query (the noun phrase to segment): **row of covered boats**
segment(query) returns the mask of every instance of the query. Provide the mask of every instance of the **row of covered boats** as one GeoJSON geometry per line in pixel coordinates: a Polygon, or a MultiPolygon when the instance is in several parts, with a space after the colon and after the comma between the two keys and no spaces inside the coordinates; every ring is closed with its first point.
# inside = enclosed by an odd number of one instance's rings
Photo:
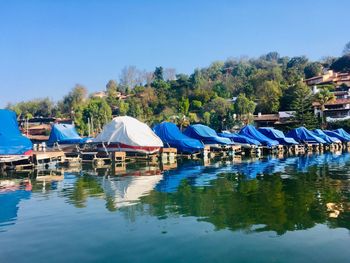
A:
{"type": "MultiPolygon", "coordinates": [[[[280,145],[289,146],[304,144],[320,144],[325,145],[350,143],[350,134],[343,129],[339,129],[331,131],[318,129],[310,131],[304,127],[295,128],[286,133],[271,127],[256,128],[250,124],[244,127],[238,132],[234,133],[226,131],[219,133],[205,125],[199,124],[190,125],[182,132],[174,123],[168,122],[163,122],[154,126],[152,130],[148,125],[134,118],[126,116],[115,117],[115,118],[103,127],[102,131],[94,138],[84,138],[80,136],[72,124],[55,124],[52,126],[51,133],[47,142],[47,146],[52,148],[57,147],[64,149],[75,149],[80,145],[94,145],[98,151],[107,151],[111,152],[116,151],[133,152],[145,154],[151,154],[159,152],[163,148],[176,148],[178,153],[188,154],[192,154],[200,152],[207,146],[220,148],[235,145],[239,145],[244,148],[264,147],[272,149],[280,145]]],[[[15,113],[9,110],[0,110],[0,155],[29,155],[32,153],[33,143],[19,131],[15,113]]]]}

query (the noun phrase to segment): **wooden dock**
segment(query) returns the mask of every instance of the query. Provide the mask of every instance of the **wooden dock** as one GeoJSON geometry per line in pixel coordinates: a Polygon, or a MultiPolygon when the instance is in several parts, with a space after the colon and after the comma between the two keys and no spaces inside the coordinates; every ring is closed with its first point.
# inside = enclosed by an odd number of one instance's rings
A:
{"type": "Polygon", "coordinates": [[[47,168],[63,163],[65,159],[65,155],[63,151],[45,151],[47,152],[41,151],[35,151],[34,153],[33,151],[32,162],[35,166],[41,166],[47,168]]]}
{"type": "Polygon", "coordinates": [[[174,163],[176,162],[177,154],[177,149],[175,148],[162,148],[160,151],[160,159],[162,163],[174,163]]]}
{"type": "Polygon", "coordinates": [[[83,163],[91,163],[97,166],[110,165],[110,164],[121,163],[125,162],[126,158],[126,153],[124,152],[112,152],[108,153],[104,152],[81,152],[80,156],[81,158],[83,163]]]}

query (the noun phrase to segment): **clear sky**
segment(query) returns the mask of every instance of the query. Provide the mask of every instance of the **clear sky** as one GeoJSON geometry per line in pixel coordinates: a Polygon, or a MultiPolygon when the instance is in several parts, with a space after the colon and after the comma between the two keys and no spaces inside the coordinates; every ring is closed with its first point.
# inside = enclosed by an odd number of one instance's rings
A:
{"type": "Polygon", "coordinates": [[[305,55],[312,59],[318,59],[327,55],[339,56],[346,42],[350,41],[350,0],[325,0],[226,0],[199,1],[191,0],[110,0],[0,0],[0,107],[4,107],[7,102],[16,102],[33,98],[47,97],[58,100],[78,83],[87,87],[90,92],[103,89],[110,78],[118,80],[121,69],[127,65],[134,65],[141,69],[152,70],[157,66],[176,68],[177,72],[190,73],[197,67],[206,66],[216,60],[224,60],[229,57],[249,56],[256,57],[271,51],[277,51],[282,55],[292,56],[305,55]]]}

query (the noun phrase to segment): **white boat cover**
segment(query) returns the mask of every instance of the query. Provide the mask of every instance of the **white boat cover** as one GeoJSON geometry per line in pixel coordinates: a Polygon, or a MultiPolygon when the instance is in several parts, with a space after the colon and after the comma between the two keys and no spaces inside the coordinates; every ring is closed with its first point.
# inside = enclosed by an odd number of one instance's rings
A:
{"type": "Polygon", "coordinates": [[[161,139],[152,131],[150,127],[136,119],[128,116],[122,116],[118,117],[115,117],[112,121],[105,125],[103,129],[99,135],[92,142],[101,143],[103,142],[108,144],[113,143],[119,143],[131,146],[152,147],[163,147],[163,143],[161,139]]]}

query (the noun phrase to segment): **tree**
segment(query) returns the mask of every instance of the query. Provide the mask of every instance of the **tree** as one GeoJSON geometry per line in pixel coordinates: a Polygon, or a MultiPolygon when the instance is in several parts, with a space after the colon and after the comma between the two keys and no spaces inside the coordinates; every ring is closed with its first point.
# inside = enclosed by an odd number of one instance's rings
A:
{"type": "Polygon", "coordinates": [[[10,109],[16,112],[17,116],[20,118],[44,117],[48,117],[52,116],[53,111],[56,111],[54,103],[48,98],[43,98],[41,99],[35,99],[28,101],[24,102],[20,102],[16,104],[8,104],[6,108],[10,109]]]}
{"type": "Polygon", "coordinates": [[[279,85],[276,81],[264,81],[257,89],[257,99],[258,103],[257,107],[259,111],[266,113],[278,112],[280,104],[280,99],[282,95],[282,93],[281,89],[279,85]]]}
{"type": "Polygon", "coordinates": [[[117,82],[114,80],[109,80],[107,84],[106,85],[106,92],[108,97],[115,97],[117,96],[118,88],[117,82]]]}
{"type": "Polygon", "coordinates": [[[164,81],[165,80],[167,81],[174,80],[176,79],[176,69],[172,68],[165,68],[163,72],[164,81]]]}
{"type": "Polygon", "coordinates": [[[325,128],[325,119],[324,115],[325,105],[330,102],[334,100],[335,100],[335,98],[334,94],[330,92],[328,88],[324,87],[325,88],[321,88],[321,89],[315,96],[314,101],[320,104],[321,116],[322,124],[322,128],[325,128]]]}
{"type": "Polygon", "coordinates": [[[349,55],[350,53],[350,41],[347,43],[346,44],[344,47],[343,51],[343,55],[349,55]]]}
{"type": "Polygon", "coordinates": [[[87,135],[89,130],[94,134],[100,132],[104,125],[112,119],[112,114],[111,109],[105,100],[100,98],[92,98],[85,103],[80,105],[76,108],[75,117],[74,121],[80,133],[87,135]],[[91,127],[87,125],[91,123],[91,127]],[[91,128],[92,126],[94,129],[92,130],[91,128]]]}
{"type": "Polygon", "coordinates": [[[247,117],[251,114],[253,114],[255,110],[256,105],[254,102],[254,101],[248,99],[245,95],[246,94],[241,93],[237,98],[234,105],[235,112],[237,113],[242,121],[248,119],[247,117]]]}
{"type": "Polygon", "coordinates": [[[87,98],[87,93],[88,95],[87,89],[83,86],[79,84],[77,84],[63,99],[59,104],[62,113],[68,116],[72,116],[73,113],[75,109],[83,103],[87,98]]]}
{"type": "Polygon", "coordinates": [[[203,117],[204,123],[207,125],[211,124],[210,123],[211,116],[210,112],[206,112],[208,111],[204,112],[203,117]]]}
{"type": "Polygon", "coordinates": [[[307,85],[300,81],[295,85],[294,94],[294,99],[292,102],[292,108],[295,112],[294,119],[296,127],[297,126],[305,126],[306,128],[313,129],[317,127],[317,121],[313,112],[312,104],[313,96],[311,90],[307,85]]]}
{"type": "Polygon", "coordinates": [[[337,59],[331,64],[330,69],[331,69],[338,72],[345,71],[350,71],[350,54],[347,54],[337,59]]]}
{"type": "Polygon", "coordinates": [[[320,75],[322,72],[322,64],[318,62],[311,62],[313,63],[309,63],[304,69],[304,73],[306,78],[309,78],[320,75]]]}
{"type": "Polygon", "coordinates": [[[154,76],[155,80],[164,80],[163,71],[163,67],[159,66],[161,67],[156,67],[155,71],[154,72],[154,76]]]}
{"type": "Polygon", "coordinates": [[[210,112],[211,120],[211,125],[214,129],[221,130],[228,128],[230,128],[226,126],[231,122],[233,110],[233,106],[231,102],[223,98],[219,97],[218,97],[210,101],[206,106],[206,111],[210,112]]]}
{"type": "Polygon", "coordinates": [[[126,89],[132,90],[136,85],[138,85],[143,82],[143,75],[141,71],[136,68],[136,66],[127,66],[123,68],[120,75],[120,79],[121,89],[120,91],[126,92],[126,89]]]}
{"type": "Polygon", "coordinates": [[[183,97],[179,103],[179,109],[182,114],[186,116],[188,115],[190,105],[189,100],[190,99],[186,98],[183,97]]]}

